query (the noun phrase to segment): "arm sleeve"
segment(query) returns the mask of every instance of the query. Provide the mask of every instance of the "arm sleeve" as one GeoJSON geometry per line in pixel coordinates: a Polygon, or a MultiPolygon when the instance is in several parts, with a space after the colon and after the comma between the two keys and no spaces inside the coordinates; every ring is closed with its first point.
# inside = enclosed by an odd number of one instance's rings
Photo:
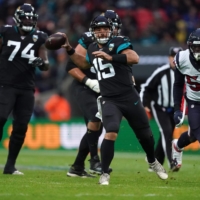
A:
{"type": "Polygon", "coordinates": [[[183,93],[185,81],[185,77],[176,67],[175,74],[175,79],[173,87],[173,91],[174,105],[174,109],[175,111],[180,110],[181,106],[181,104],[183,93]]]}
{"type": "Polygon", "coordinates": [[[141,85],[141,90],[140,94],[141,100],[142,101],[144,106],[150,108],[150,103],[152,99],[152,95],[153,95],[158,86],[158,80],[160,80],[159,75],[160,74],[156,74],[155,76],[155,73],[153,74],[147,79],[145,83],[141,85]]]}
{"type": "Polygon", "coordinates": [[[69,57],[69,59],[66,66],[66,72],[70,72],[69,71],[74,68],[78,68],[73,62],[69,57]]]}

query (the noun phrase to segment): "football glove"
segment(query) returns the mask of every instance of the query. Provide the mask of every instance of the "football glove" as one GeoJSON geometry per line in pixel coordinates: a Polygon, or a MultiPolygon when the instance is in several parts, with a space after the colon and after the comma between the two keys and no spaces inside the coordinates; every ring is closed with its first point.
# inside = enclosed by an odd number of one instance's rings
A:
{"type": "Polygon", "coordinates": [[[100,98],[101,100],[102,96],[99,96],[97,99],[97,105],[98,111],[95,116],[101,120],[102,122],[102,110],[100,98]]]}
{"type": "Polygon", "coordinates": [[[180,122],[183,116],[183,114],[180,110],[176,110],[178,111],[175,111],[174,116],[175,125],[178,125],[180,122]]]}
{"type": "Polygon", "coordinates": [[[33,61],[32,59],[32,66],[35,67],[39,67],[43,65],[44,63],[43,59],[39,57],[35,57],[33,61]]]}
{"type": "Polygon", "coordinates": [[[88,78],[85,83],[86,87],[87,86],[95,92],[98,93],[100,93],[99,83],[98,80],[94,79],[93,80],[89,78],[88,78]]]}

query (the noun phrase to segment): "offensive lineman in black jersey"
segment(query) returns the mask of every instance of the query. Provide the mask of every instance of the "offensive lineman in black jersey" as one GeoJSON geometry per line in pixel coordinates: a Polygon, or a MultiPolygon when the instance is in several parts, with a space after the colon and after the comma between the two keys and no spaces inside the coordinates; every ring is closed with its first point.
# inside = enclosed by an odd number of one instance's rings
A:
{"type": "Polygon", "coordinates": [[[132,46],[130,42],[129,38],[121,36],[113,37],[113,25],[112,21],[104,16],[98,16],[91,22],[90,31],[95,39],[95,42],[89,45],[86,57],[79,54],[73,49],[69,43],[67,36],[63,33],[59,33],[66,37],[66,42],[62,47],[66,49],[71,58],[76,65],[83,69],[89,68],[93,65],[96,71],[102,97],[101,102],[103,123],[106,130],[106,134],[101,145],[101,151],[102,173],[99,180],[99,184],[108,186],[110,177],[108,169],[114,156],[114,143],[117,137],[117,134],[119,130],[121,120],[123,116],[128,120],[129,124],[135,133],[141,145],[146,153],[149,164],[156,173],[161,179],[167,179],[168,175],[162,165],[155,159],[154,150],[154,140],[146,113],[142,104],[138,93],[133,85],[132,76],[131,65],[138,63],[139,57],[136,52],[132,50],[132,46]]]}
{"type": "MultiPolygon", "coordinates": [[[[81,140],[76,158],[73,164],[67,173],[67,176],[74,177],[93,177],[85,171],[84,166],[84,162],[89,152],[90,152],[90,172],[92,173],[101,174],[101,165],[100,160],[98,154],[98,139],[102,132],[102,124],[100,119],[95,116],[98,110],[97,107],[97,103],[96,99],[100,94],[99,84],[97,80],[95,71],[93,67],[89,69],[85,70],[79,69],[70,59],[67,65],[67,69],[68,73],[74,77],[74,80],[71,89],[71,91],[76,100],[78,99],[77,103],[82,111],[85,121],[87,127],[87,131],[81,140]]],[[[88,47],[94,41],[90,32],[84,32],[78,42],[79,43],[76,48],[77,52],[83,55],[86,55],[88,47]]],[[[110,18],[114,24],[115,28],[115,32],[114,35],[119,35],[120,33],[122,24],[120,19],[116,12],[112,10],[107,10],[101,14],[110,18]]]]}
{"type": "Polygon", "coordinates": [[[2,138],[3,128],[11,111],[13,115],[12,133],[11,131],[7,161],[3,173],[6,174],[23,175],[23,173],[17,170],[15,167],[16,160],[24,141],[28,125],[33,111],[34,103],[35,73],[36,66],[41,70],[48,70],[49,65],[47,56],[47,52],[43,44],[47,37],[46,33],[38,31],[35,29],[38,17],[33,8],[30,4],[24,4],[17,8],[13,18],[16,24],[16,26],[7,25],[0,27],[1,52],[0,59],[0,141],[2,138]]]}

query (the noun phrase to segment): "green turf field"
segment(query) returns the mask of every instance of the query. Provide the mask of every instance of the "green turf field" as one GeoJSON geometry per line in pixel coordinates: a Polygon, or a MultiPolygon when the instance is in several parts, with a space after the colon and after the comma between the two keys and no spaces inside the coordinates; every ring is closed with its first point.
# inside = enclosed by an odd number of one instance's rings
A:
{"type": "MultiPolygon", "coordinates": [[[[158,178],[155,173],[151,173],[147,171],[147,165],[144,160],[144,154],[119,153],[115,153],[115,157],[111,165],[113,169],[109,186],[102,186],[98,185],[98,177],[93,179],[73,178],[66,177],[66,173],[69,166],[73,161],[77,151],[66,151],[56,150],[58,151],[44,150],[32,151],[23,149],[19,157],[17,164],[18,169],[24,172],[25,176],[19,176],[3,175],[2,172],[7,153],[7,150],[0,150],[0,200],[68,200],[79,199],[96,200],[100,199],[107,200],[126,200],[130,199],[149,200],[166,200],[187,200],[200,199],[200,195],[199,191],[200,185],[200,159],[198,155],[184,155],[183,162],[183,166],[178,173],[169,173],[169,178],[165,181],[158,178]]],[[[89,164],[87,160],[86,167],[88,170],[89,164]]]]}

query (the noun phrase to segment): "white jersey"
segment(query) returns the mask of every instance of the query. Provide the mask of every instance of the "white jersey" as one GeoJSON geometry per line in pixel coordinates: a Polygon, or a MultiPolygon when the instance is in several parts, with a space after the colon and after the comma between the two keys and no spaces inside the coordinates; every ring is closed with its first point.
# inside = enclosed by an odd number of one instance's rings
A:
{"type": "Polygon", "coordinates": [[[190,53],[188,48],[187,50],[181,51],[176,55],[174,60],[176,65],[176,67],[184,76],[185,74],[186,91],[186,95],[188,99],[195,101],[200,101],[200,65],[198,71],[191,62],[190,57],[190,53]]]}

